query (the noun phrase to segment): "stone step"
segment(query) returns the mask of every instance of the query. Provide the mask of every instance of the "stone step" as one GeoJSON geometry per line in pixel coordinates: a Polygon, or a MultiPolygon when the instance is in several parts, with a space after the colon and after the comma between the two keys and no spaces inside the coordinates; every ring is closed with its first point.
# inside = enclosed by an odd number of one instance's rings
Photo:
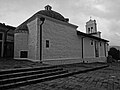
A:
{"type": "Polygon", "coordinates": [[[66,70],[62,70],[60,71],[56,71],[47,73],[39,74],[30,75],[26,76],[22,76],[13,78],[9,78],[1,80],[0,81],[0,85],[2,85],[12,83],[17,83],[18,82],[30,80],[39,78],[51,76],[60,74],[68,72],[66,70]]]}
{"type": "Polygon", "coordinates": [[[55,79],[60,78],[61,78],[65,77],[69,75],[68,72],[66,72],[59,74],[45,77],[41,77],[33,79],[25,80],[23,81],[10,83],[6,84],[0,85],[0,90],[6,90],[4,89],[14,88],[27,85],[32,84],[34,84],[46,81],[55,79]]]}
{"type": "MultiPolygon", "coordinates": [[[[4,89],[14,88],[27,85],[32,84],[43,82],[49,80],[57,79],[58,78],[62,78],[77,74],[81,73],[85,73],[91,71],[93,71],[99,69],[108,67],[108,65],[103,65],[105,66],[99,66],[94,68],[90,68],[85,70],[76,71],[72,72],[68,72],[67,70],[60,70],[51,72],[47,72],[39,74],[35,74],[26,76],[15,77],[3,79],[1,80],[0,78],[0,90],[6,90],[4,89]]],[[[53,68],[58,68],[56,66],[53,68]]],[[[31,71],[30,69],[29,71],[31,71]]]]}
{"type": "Polygon", "coordinates": [[[43,67],[38,67],[30,68],[32,67],[26,68],[13,69],[2,70],[0,71],[0,75],[4,74],[8,74],[11,73],[9,74],[14,73],[22,72],[33,71],[40,70],[53,68],[57,68],[59,66],[41,66],[43,67]]]}
{"type": "Polygon", "coordinates": [[[48,68],[50,69],[46,68],[46,69],[31,71],[31,70],[24,72],[18,72],[16,71],[15,73],[11,73],[5,74],[0,75],[0,79],[2,80],[3,79],[11,78],[15,77],[13,78],[18,77],[26,76],[30,75],[39,74],[51,72],[60,71],[64,69],[60,68],[48,68]]]}

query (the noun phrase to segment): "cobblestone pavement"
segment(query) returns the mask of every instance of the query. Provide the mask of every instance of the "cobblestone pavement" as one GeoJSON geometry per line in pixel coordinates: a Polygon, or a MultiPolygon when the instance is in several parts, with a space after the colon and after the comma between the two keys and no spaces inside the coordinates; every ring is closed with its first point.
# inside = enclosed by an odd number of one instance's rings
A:
{"type": "Polygon", "coordinates": [[[103,69],[95,70],[97,71],[92,71],[85,73],[83,73],[72,76],[64,78],[62,78],[54,80],[44,82],[36,84],[28,85],[26,86],[13,89],[10,90],[120,90],[120,66],[118,65],[111,65],[108,67],[103,69]]]}
{"type": "Polygon", "coordinates": [[[11,59],[7,58],[9,59],[0,58],[0,71],[4,69],[14,69],[21,68],[32,67],[45,66],[46,64],[39,63],[26,60],[19,60],[11,59]]]}

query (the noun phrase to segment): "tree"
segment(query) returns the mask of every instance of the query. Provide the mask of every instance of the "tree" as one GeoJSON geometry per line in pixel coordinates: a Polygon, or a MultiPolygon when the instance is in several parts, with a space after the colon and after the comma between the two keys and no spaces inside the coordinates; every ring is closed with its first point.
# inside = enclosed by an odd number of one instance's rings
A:
{"type": "Polygon", "coordinates": [[[108,55],[111,55],[113,59],[114,59],[118,60],[119,58],[119,50],[117,50],[117,49],[113,47],[109,49],[111,50],[108,51],[108,55]]]}

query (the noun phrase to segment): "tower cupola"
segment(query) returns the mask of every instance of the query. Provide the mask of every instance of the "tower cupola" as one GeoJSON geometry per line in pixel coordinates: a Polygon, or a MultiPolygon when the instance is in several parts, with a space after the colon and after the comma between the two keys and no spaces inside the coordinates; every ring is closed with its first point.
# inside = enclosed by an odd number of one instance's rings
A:
{"type": "Polygon", "coordinates": [[[91,35],[94,36],[101,38],[101,32],[97,31],[97,25],[96,20],[92,20],[90,17],[90,19],[87,23],[86,21],[86,33],[91,35]]]}
{"type": "Polygon", "coordinates": [[[45,5],[45,10],[51,10],[53,8],[49,5],[47,5],[46,7],[45,5]]]}
{"type": "Polygon", "coordinates": [[[86,33],[88,34],[92,33],[96,33],[97,31],[97,27],[96,20],[92,20],[90,17],[90,19],[87,23],[86,21],[86,33]]]}

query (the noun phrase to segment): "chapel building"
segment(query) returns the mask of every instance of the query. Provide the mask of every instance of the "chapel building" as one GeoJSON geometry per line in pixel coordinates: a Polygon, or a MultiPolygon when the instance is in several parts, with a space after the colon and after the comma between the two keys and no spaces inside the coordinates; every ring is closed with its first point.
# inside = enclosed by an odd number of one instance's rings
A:
{"type": "Polygon", "coordinates": [[[86,24],[86,33],[81,32],[77,30],[78,26],[75,25],[70,23],[68,18],[66,18],[59,13],[55,11],[53,11],[51,6],[47,5],[46,7],[45,5],[45,10],[41,10],[36,13],[31,17],[24,22],[16,28],[14,36],[14,58],[17,59],[25,59],[33,61],[37,61],[49,64],[65,64],[76,63],[85,62],[89,63],[94,62],[106,62],[106,58],[108,55],[108,42],[110,41],[101,38],[101,32],[99,32],[97,31],[97,27],[96,20],[92,20],[90,19],[86,24]]]}

